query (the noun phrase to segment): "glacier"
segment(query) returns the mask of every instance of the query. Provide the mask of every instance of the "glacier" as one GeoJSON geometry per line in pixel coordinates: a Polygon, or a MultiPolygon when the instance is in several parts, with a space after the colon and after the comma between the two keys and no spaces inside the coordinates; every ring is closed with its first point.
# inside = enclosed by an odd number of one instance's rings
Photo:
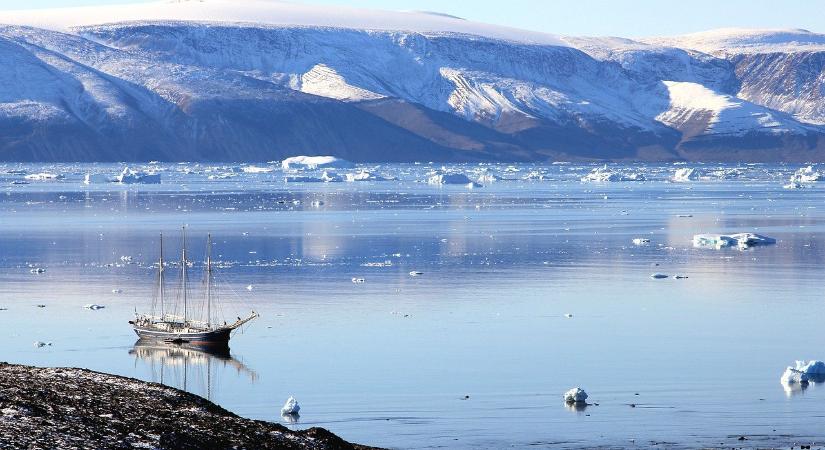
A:
{"type": "Polygon", "coordinates": [[[271,0],[204,0],[3,12],[0,30],[0,161],[278,161],[296,154],[331,156],[352,162],[616,160],[679,161],[769,161],[814,162],[825,160],[825,36],[803,30],[757,30],[727,29],[676,37],[635,39],[561,36],[484,24],[432,13],[376,11],[353,8],[303,5],[271,0]]]}

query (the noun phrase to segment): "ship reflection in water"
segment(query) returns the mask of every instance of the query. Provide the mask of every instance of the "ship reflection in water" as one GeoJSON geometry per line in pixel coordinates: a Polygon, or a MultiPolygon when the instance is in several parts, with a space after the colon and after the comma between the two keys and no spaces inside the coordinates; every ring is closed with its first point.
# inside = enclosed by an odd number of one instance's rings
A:
{"type": "Polygon", "coordinates": [[[200,346],[189,344],[180,344],[168,343],[139,339],[128,353],[135,356],[135,363],[141,362],[147,366],[152,381],[199,395],[211,401],[216,389],[219,385],[220,375],[233,372],[239,377],[243,376],[253,383],[257,380],[257,373],[232,355],[228,346],[200,346]]]}

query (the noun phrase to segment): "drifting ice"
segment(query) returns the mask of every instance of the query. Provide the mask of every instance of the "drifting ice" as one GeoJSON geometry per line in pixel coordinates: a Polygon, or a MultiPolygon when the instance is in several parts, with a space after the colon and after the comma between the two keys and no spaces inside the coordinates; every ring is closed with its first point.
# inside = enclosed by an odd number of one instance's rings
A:
{"type": "Polygon", "coordinates": [[[614,182],[637,181],[645,181],[645,177],[641,174],[633,173],[627,174],[611,170],[606,166],[593,169],[590,173],[581,178],[581,182],[614,182]]]}
{"type": "Polygon", "coordinates": [[[692,168],[679,168],[675,173],[672,179],[675,182],[685,182],[696,181],[705,175],[698,169],[692,168]]]}
{"type": "Polygon", "coordinates": [[[811,183],[814,183],[823,180],[825,177],[820,173],[814,170],[812,166],[808,166],[797,171],[790,177],[788,184],[783,186],[786,189],[798,189],[806,187],[811,183]]]}
{"type": "Polygon", "coordinates": [[[45,181],[60,180],[64,178],[64,175],[55,174],[45,172],[27,175],[24,178],[28,180],[39,181],[45,181]]]}
{"type": "Polygon", "coordinates": [[[294,397],[290,396],[284,405],[281,410],[282,415],[294,415],[298,414],[300,410],[300,406],[294,397]]]}
{"type": "Polygon", "coordinates": [[[161,184],[161,175],[158,173],[138,171],[134,171],[127,167],[125,167],[121,174],[115,177],[115,182],[123,184],[161,184]]]}
{"type": "Polygon", "coordinates": [[[94,174],[88,173],[85,174],[83,183],[87,185],[92,184],[98,184],[112,182],[106,175],[100,174],[94,174]]]}
{"type": "Polygon", "coordinates": [[[297,156],[293,157],[287,158],[282,161],[282,168],[285,170],[298,170],[307,169],[312,170],[322,168],[337,168],[341,169],[348,168],[353,168],[354,164],[348,161],[331,156],[297,156]]]}
{"type": "Polygon", "coordinates": [[[329,171],[324,171],[320,177],[321,181],[326,182],[342,182],[343,178],[338,175],[337,173],[329,171]]]}
{"type": "Polygon", "coordinates": [[[646,238],[634,238],[632,241],[634,245],[640,246],[650,244],[650,239],[646,238]]]}
{"type": "Polygon", "coordinates": [[[436,173],[428,178],[428,184],[435,185],[465,185],[469,187],[480,187],[482,186],[474,182],[464,174],[458,173],[436,173]]]}
{"type": "Polygon", "coordinates": [[[712,248],[720,248],[733,246],[737,246],[741,248],[745,248],[758,245],[763,245],[776,244],[776,239],[753,233],[738,233],[729,235],[709,234],[698,234],[693,237],[693,243],[694,247],[712,248]]]}
{"type": "Polygon", "coordinates": [[[273,171],[273,169],[268,167],[260,167],[252,165],[242,167],[242,171],[245,173],[255,174],[260,173],[269,173],[273,171]]]}
{"type": "Polygon", "coordinates": [[[379,175],[366,171],[361,171],[354,174],[346,174],[346,182],[367,181],[387,181],[387,179],[379,175]]]}
{"type": "Polygon", "coordinates": [[[584,390],[579,387],[576,387],[564,393],[563,397],[565,403],[583,403],[587,401],[588,395],[584,390]]]}

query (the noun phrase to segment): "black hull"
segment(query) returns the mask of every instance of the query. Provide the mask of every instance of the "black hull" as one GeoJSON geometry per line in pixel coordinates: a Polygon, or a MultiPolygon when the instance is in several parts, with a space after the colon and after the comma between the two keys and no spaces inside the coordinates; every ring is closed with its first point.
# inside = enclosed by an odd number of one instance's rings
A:
{"type": "Polygon", "coordinates": [[[231,336],[231,329],[225,328],[214,330],[198,332],[169,332],[136,327],[134,329],[139,338],[143,340],[168,343],[183,344],[189,344],[195,346],[221,346],[228,347],[229,340],[231,336]]]}

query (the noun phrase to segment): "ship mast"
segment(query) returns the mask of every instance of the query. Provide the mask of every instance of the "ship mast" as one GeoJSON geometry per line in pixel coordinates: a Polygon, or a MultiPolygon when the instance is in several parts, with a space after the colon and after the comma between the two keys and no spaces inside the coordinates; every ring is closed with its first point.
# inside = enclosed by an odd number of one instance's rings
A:
{"type": "Polygon", "coordinates": [[[208,234],[207,248],[206,271],[206,286],[207,308],[207,313],[206,322],[207,328],[210,328],[211,318],[211,275],[212,271],[211,264],[211,249],[212,245],[211,238],[211,234],[208,234]]]}
{"type": "Polygon", "coordinates": [[[163,321],[165,316],[164,305],[164,283],[163,274],[164,270],[163,253],[163,236],[161,232],[160,237],[160,249],[159,268],[159,272],[158,276],[159,280],[159,290],[160,312],[161,321],[163,321]]]}
{"type": "Polygon", "coordinates": [[[186,247],[186,242],[185,227],[182,227],[182,260],[181,262],[182,270],[183,312],[184,326],[186,326],[187,318],[187,270],[186,247]]]}

